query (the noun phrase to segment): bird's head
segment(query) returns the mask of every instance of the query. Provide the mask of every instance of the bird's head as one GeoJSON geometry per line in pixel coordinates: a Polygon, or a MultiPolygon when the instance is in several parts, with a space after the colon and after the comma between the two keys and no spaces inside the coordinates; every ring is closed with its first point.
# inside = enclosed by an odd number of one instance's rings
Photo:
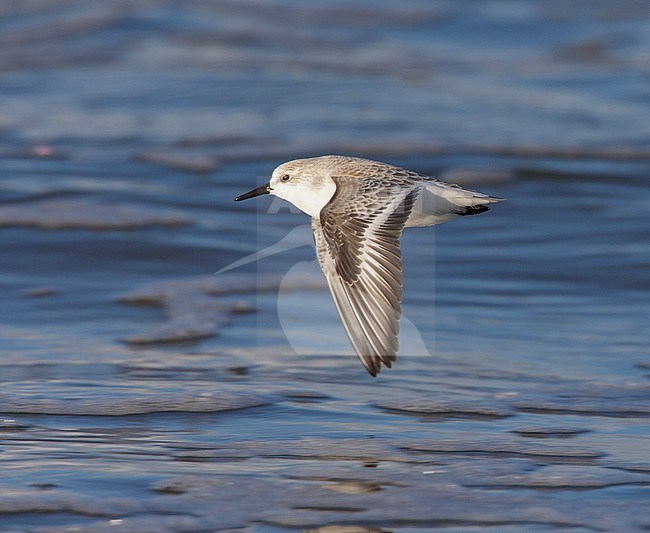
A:
{"type": "Polygon", "coordinates": [[[334,165],[328,163],[327,159],[333,156],[325,156],[315,158],[295,160],[283,163],[274,170],[269,183],[255,189],[234,199],[239,201],[265,194],[271,194],[288,201],[310,216],[318,218],[323,207],[330,201],[336,190],[336,185],[332,177],[336,174],[334,165]]]}

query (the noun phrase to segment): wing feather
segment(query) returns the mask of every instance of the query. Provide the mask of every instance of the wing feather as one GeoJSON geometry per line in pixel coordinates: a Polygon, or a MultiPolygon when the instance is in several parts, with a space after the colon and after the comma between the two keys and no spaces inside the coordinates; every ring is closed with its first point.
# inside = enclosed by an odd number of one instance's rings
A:
{"type": "Polygon", "coordinates": [[[399,239],[420,190],[413,181],[405,180],[395,181],[338,177],[334,179],[338,188],[332,199],[322,210],[319,219],[313,218],[312,225],[319,263],[324,274],[338,312],[355,351],[370,374],[374,376],[380,371],[382,363],[389,368],[396,359],[402,296],[402,261],[399,239]]]}

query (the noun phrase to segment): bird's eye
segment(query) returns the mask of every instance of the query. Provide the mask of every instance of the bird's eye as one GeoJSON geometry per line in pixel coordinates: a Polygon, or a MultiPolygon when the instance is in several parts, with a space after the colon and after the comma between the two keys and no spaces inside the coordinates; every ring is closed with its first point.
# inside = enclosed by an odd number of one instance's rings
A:
{"type": "Polygon", "coordinates": [[[286,182],[290,180],[290,176],[287,174],[286,174],[282,176],[281,181],[286,182]]]}

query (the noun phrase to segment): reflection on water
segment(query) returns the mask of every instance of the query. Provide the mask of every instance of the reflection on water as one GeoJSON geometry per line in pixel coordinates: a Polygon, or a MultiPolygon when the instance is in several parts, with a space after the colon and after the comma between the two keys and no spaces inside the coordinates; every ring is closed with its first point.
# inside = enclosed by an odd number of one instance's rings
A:
{"type": "Polygon", "coordinates": [[[646,450],[650,396],[648,342],[650,243],[647,184],[650,169],[648,105],[648,8],[645,1],[599,2],[329,2],[127,2],[38,1],[1,6],[0,223],[0,381],[0,529],[16,531],[204,531],[237,529],[251,531],[490,531],[637,530],[650,527],[641,510],[649,504],[650,467],[646,450]],[[239,206],[231,198],[261,183],[281,160],[330,152],[373,157],[453,180],[508,200],[484,214],[432,228],[406,230],[403,239],[405,277],[402,351],[394,368],[372,381],[353,355],[316,266],[306,218],[267,198],[239,206]],[[278,242],[282,251],[216,276],[212,273],[278,242]]]}

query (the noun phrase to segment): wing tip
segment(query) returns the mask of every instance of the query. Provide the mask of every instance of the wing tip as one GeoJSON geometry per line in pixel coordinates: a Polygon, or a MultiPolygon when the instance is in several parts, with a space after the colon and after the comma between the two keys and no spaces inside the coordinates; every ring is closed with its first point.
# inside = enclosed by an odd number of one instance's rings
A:
{"type": "Polygon", "coordinates": [[[360,359],[363,365],[369,374],[375,379],[382,369],[382,364],[388,369],[392,368],[392,363],[396,361],[397,357],[394,355],[389,355],[387,356],[359,356],[360,359]]]}
{"type": "Polygon", "coordinates": [[[369,374],[374,378],[380,373],[381,369],[381,364],[377,361],[371,356],[363,357],[359,356],[360,359],[363,365],[369,374]]]}

